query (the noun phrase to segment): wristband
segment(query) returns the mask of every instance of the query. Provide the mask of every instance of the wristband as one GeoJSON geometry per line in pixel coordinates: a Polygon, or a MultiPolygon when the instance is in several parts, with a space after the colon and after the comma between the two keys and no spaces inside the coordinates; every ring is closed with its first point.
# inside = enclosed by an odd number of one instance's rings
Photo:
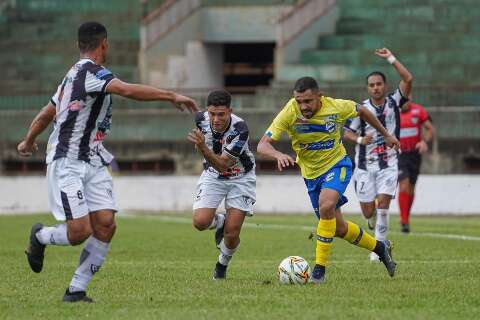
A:
{"type": "Polygon", "coordinates": [[[359,136],[358,136],[356,140],[357,144],[362,144],[363,140],[363,137],[359,136]]]}
{"type": "Polygon", "coordinates": [[[392,64],[397,60],[395,56],[392,54],[391,55],[387,57],[387,61],[391,64],[392,64]]]}

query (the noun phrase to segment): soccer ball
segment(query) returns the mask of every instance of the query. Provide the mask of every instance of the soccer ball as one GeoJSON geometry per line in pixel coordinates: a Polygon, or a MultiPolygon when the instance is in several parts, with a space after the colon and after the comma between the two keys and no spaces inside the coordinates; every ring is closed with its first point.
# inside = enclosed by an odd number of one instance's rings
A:
{"type": "Polygon", "coordinates": [[[308,282],[310,275],[310,268],[308,262],[303,258],[299,256],[289,256],[283,260],[278,267],[278,271],[277,271],[279,282],[282,284],[305,284],[308,282]]]}

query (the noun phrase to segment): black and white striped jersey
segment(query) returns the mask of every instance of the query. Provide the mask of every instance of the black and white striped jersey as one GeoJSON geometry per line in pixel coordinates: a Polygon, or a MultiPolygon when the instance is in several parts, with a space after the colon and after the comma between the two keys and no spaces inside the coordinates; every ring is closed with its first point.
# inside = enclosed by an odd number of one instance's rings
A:
{"type": "MultiPolygon", "coordinates": [[[[373,141],[368,145],[361,145],[357,144],[355,148],[355,161],[358,168],[366,170],[381,170],[388,167],[397,166],[397,152],[392,148],[387,148],[383,136],[366,122],[358,116],[345,124],[345,129],[350,130],[361,136],[365,136],[369,134],[373,134],[373,141]]],[[[399,138],[400,126],[400,107],[409,100],[401,93],[400,89],[397,89],[386,97],[384,104],[380,106],[375,106],[370,99],[365,100],[362,104],[367,107],[369,111],[376,115],[378,119],[391,135],[399,138]]]]}
{"type": "Polygon", "coordinates": [[[234,164],[225,172],[219,172],[215,169],[204,159],[204,170],[219,179],[231,179],[241,177],[255,168],[255,161],[253,153],[249,149],[248,143],[249,137],[249,130],[244,120],[232,113],[230,123],[225,132],[221,133],[216,132],[211,128],[209,116],[208,112],[198,112],[195,118],[196,126],[205,136],[205,143],[214,153],[219,155],[225,152],[232,158],[236,160],[234,164]]]}
{"type": "Polygon", "coordinates": [[[48,141],[46,162],[49,163],[57,159],[65,157],[84,161],[96,166],[109,164],[114,157],[103,147],[102,141],[110,129],[112,113],[111,108],[112,103],[110,94],[106,93],[105,88],[115,77],[108,69],[96,64],[87,57],[78,61],[69,71],[58,88],[51,101],[56,107],[56,117],[54,123],[54,129],[50,136],[48,141]]]}

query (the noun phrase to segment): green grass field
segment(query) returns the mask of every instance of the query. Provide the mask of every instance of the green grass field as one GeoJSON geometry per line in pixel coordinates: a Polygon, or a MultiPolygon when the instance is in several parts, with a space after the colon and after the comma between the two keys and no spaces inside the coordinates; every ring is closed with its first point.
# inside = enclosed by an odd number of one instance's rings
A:
{"type": "MultiPolygon", "coordinates": [[[[291,286],[278,284],[276,277],[277,264],[286,256],[297,255],[304,257],[313,265],[315,243],[306,238],[317,222],[313,217],[300,215],[282,216],[258,215],[249,219],[242,232],[242,245],[233,259],[225,282],[215,282],[210,279],[217,255],[212,232],[198,232],[191,227],[190,216],[172,214],[150,216],[118,217],[118,227],[109,256],[100,272],[96,274],[89,287],[89,294],[97,302],[93,304],[65,304],[60,301],[78,261],[81,247],[47,247],[44,270],[38,275],[30,271],[23,253],[31,224],[39,221],[49,224],[55,223],[50,216],[0,216],[0,319],[243,319],[480,319],[480,217],[414,217],[412,223],[413,233],[407,236],[398,233],[398,219],[391,217],[391,238],[395,241],[394,257],[398,263],[397,275],[393,279],[388,276],[382,264],[369,263],[367,251],[353,246],[340,239],[335,240],[326,284],[319,286],[291,286]]],[[[358,216],[350,216],[351,220],[365,224],[358,216]]]]}

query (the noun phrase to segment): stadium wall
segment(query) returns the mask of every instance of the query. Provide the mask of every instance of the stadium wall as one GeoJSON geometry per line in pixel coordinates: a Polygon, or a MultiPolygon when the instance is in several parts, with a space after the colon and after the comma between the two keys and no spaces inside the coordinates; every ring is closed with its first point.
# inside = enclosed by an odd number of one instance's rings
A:
{"type": "MultiPolygon", "coordinates": [[[[157,211],[180,212],[191,211],[198,176],[120,176],[114,178],[116,196],[120,212],[133,211],[157,211]]],[[[414,203],[413,214],[465,215],[480,214],[480,198],[478,194],[480,183],[480,176],[458,175],[422,175],[419,179],[417,188],[418,192],[414,203]]],[[[313,212],[302,180],[299,176],[286,175],[282,176],[262,175],[257,178],[257,202],[254,209],[258,213],[308,213],[313,212]]],[[[40,176],[29,176],[25,177],[0,177],[0,214],[11,213],[19,214],[24,213],[48,212],[47,187],[45,178],[40,176]]],[[[344,206],[344,213],[359,213],[360,209],[354,193],[352,184],[350,184],[345,195],[351,200],[344,206]]],[[[397,201],[392,201],[392,213],[398,214],[397,201]]]]}

